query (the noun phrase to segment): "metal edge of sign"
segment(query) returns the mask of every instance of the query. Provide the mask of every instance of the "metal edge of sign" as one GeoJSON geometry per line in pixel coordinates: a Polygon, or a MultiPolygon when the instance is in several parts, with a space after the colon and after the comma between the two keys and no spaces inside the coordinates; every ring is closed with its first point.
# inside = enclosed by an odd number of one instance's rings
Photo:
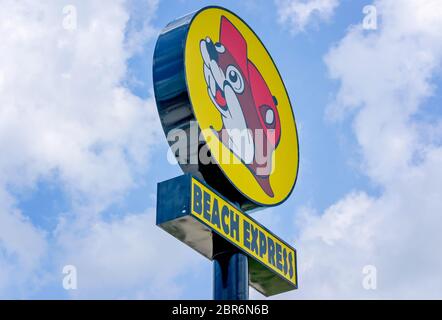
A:
{"type": "MultiPolygon", "coordinates": [[[[155,98],[163,129],[166,135],[172,130],[181,126],[185,127],[192,121],[197,121],[189,92],[186,74],[186,65],[185,52],[187,41],[188,33],[195,18],[200,12],[211,8],[225,10],[236,17],[248,27],[266,51],[276,70],[281,80],[282,78],[280,72],[273,58],[260,38],[250,26],[240,17],[233,12],[221,6],[206,6],[196,11],[170,22],[161,32],[154,49],[153,66],[153,82],[155,98]],[[181,41],[178,46],[181,52],[180,59],[178,65],[179,69],[175,73],[175,77],[182,73],[181,85],[185,90],[173,98],[182,96],[176,105],[181,104],[180,111],[189,113],[187,122],[176,121],[171,128],[167,127],[167,123],[164,119],[167,113],[166,106],[160,106],[161,97],[159,95],[156,77],[157,77],[157,67],[158,59],[157,52],[160,41],[164,36],[180,27],[185,27],[184,34],[180,39],[181,41]]],[[[231,180],[214,158],[212,158],[218,170],[210,170],[211,174],[215,176],[211,179],[202,171],[199,162],[196,166],[179,164],[183,171],[205,181],[210,180],[216,180],[220,178],[220,171],[225,181],[221,181],[209,184],[216,186],[234,195],[232,200],[240,204],[241,210],[248,211],[268,207],[274,207],[286,201],[292,193],[297,182],[299,174],[299,165],[300,159],[298,130],[291,100],[284,82],[285,81],[281,81],[286,95],[289,101],[295,129],[298,148],[297,149],[297,159],[296,176],[292,186],[286,197],[277,203],[269,205],[261,203],[244,194],[231,180]],[[235,195],[240,194],[240,199],[235,195]]],[[[177,42],[169,41],[169,47],[177,47],[177,42]]],[[[186,117],[179,119],[183,121],[186,117]]]]}
{"type": "Polygon", "coordinates": [[[186,174],[161,182],[157,183],[157,198],[156,225],[192,248],[203,256],[211,260],[213,256],[213,248],[211,239],[211,230],[196,219],[191,215],[190,200],[190,194],[188,186],[190,183],[191,174],[186,174]],[[207,238],[202,238],[192,239],[189,234],[183,234],[183,229],[190,229],[189,232],[199,233],[207,231],[207,238]]]}

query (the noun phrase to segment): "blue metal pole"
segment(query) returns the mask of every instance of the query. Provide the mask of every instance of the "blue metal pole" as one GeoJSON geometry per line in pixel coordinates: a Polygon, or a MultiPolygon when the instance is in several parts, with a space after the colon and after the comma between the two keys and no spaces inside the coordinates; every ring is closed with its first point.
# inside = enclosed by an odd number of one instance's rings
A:
{"type": "Polygon", "coordinates": [[[214,262],[214,300],[248,300],[249,296],[248,271],[248,259],[246,255],[242,253],[234,246],[216,234],[213,234],[214,262]]]}

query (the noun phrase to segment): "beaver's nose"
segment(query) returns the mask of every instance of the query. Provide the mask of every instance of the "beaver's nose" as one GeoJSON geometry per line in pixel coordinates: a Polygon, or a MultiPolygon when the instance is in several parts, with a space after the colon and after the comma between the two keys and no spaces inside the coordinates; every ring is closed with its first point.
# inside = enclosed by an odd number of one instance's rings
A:
{"type": "Polygon", "coordinates": [[[214,44],[210,38],[206,38],[206,46],[210,59],[213,60],[218,61],[218,53],[216,49],[214,44]]]}

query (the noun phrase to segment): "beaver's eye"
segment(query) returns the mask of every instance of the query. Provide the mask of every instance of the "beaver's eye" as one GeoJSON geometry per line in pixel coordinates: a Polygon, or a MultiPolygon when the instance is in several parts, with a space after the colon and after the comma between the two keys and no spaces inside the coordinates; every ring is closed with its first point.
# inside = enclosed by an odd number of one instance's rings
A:
{"type": "Polygon", "coordinates": [[[225,52],[225,48],[221,43],[217,42],[216,44],[215,42],[215,48],[218,53],[223,53],[225,52]]]}
{"type": "Polygon", "coordinates": [[[229,78],[231,82],[236,83],[238,79],[237,73],[235,71],[231,70],[229,73],[229,78]]]}
{"type": "Polygon", "coordinates": [[[244,82],[241,74],[238,69],[234,66],[233,65],[229,65],[226,70],[226,78],[236,93],[242,93],[244,89],[244,82]]]}

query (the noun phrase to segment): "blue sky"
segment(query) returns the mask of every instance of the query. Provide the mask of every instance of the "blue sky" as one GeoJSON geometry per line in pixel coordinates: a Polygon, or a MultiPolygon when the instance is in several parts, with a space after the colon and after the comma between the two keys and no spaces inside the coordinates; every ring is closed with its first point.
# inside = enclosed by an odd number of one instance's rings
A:
{"type": "MultiPolygon", "coordinates": [[[[106,5],[99,1],[71,1],[76,15],[76,26],[66,25],[65,4],[53,1],[42,4],[1,0],[0,38],[5,39],[0,49],[5,55],[0,64],[0,146],[3,151],[0,164],[0,298],[159,298],[210,299],[212,290],[212,264],[161,230],[154,226],[156,183],[181,174],[180,168],[167,162],[167,144],[159,123],[152,95],[152,56],[157,34],[171,20],[207,5],[221,5],[241,16],[258,34],[275,60],[288,90],[299,129],[300,169],[297,184],[291,197],[281,206],[256,213],[256,218],[298,249],[300,289],[276,298],[441,298],[442,292],[440,247],[442,172],[441,72],[442,44],[437,32],[442,26],[441,7],[438,1],[407,0],[400,4],[394,0],[362,1],[331,0],[233,1],[116,1],[106,5]],[[377,10],[378,24],[376,31],[363,29],[363,6],[373,4],[377,10]],[[78,289],[64,290],[62,268],[66,265],[77,266],[78,289]],[[378,287],[374,290],[363,289],[363,268],[368,265],[376,266],[378,287]]],[[[252,298],[263,298],[253,291],[252,298]]]]}

